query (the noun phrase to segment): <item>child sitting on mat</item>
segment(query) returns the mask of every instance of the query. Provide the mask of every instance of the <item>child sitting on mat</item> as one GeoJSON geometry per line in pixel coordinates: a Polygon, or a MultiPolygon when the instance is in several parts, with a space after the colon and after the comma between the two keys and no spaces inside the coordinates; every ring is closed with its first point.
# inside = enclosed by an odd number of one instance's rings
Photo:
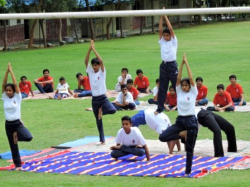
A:
{"type": "Polygon", "coordinates": [[[30,81],[27,81],[27,77],[25,76],[23,76],[20,78],[21,82],[19,84],[20,91],[22,96],[22,98],[27,98],[29,95],[30,92],[34,98],[34,92],[33,94],[32,86],[30,81]]]}
{"type": "MultiPolygon", "coordinates": [[[[56,92],[55,91],[54,99],[60,99],[58,100],[69,97],[69,92],[72,96],[73,94],[73,93],[69,88],[69,86],[64,77],[61,77],[59,80],[59,81],[56,92]]],[[[51,98],[53,97],[49,96],[50,99],[53,99],[51,98]]]]}

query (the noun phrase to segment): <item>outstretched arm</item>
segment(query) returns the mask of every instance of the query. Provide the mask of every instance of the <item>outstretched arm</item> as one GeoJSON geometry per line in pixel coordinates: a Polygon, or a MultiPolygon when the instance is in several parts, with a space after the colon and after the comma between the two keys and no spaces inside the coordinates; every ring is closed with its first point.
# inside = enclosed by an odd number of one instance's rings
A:
{"type": "Polygon", "coordinates": [[[165,20],[165,21],[170,32],[172,38],[175,38],[175,33],[174,32],[171,24],[170,21],[169,21],[167,16],[164,16],[165,20]]]}
{"type": "MultiPolygon", "coordinates": [[[[177,79],[176,86],[180,86],[179,85],[181,81],[182,75],[182,71],[184,63],[184,60],[183,60],[179,69],[177,79]]],[[[184,58],[184,57],[183,56],[183,58],[184,58]]]]}
{"type": "Polygon", "coordinates": [[[94,41],[92,39],[91,42],[92,49],[98,59],[98,60],[100,63],[101,69],[103,73],[104,71],[104,65],[101,57],[96,50],[94,45],[94,41]]]}
{"type": "Polygon", "coordinates": [[[147,145],[144,145],[143,148],[145,149],[145,153],[147,158],[147,161],[150,161],[150,156],[149,151],[147,145]]]}
{"type": "Polygon", "coordinates": [[[16,79],[14,74],[10,63],[9,62],[8,68],[12,78],[15,89],[15,91],[18,95],[20,91],[19,92],[19,88],[17,84],[16,79]]]}
{"type": "Polygon", "coordinates": [[[162,29],[163,25],[163,16],[160,17],[159,26],[159,39],[161,39],[162,38],[163,28],[162,29]]]}
{"type": "Polygon", "coordinates": [[[89,60],[90,53],[92,49],[92,41],[94,40],[91,40],[90,46],[88,50],[85,58],[85,62],[86,68],[87,68],[89,60]]]}
{"type": "Polygon", "coordinates": [[[6,92],[5,91],[5,87],[7,83],[8,76],[9,70],[9,66],[8,66],[3,80],[2,87],[2,93],[6,92]]]}
{"type": "Polygon", "coordinates": [[[183,56],[183,60],[186,65],[189,79],[190,83],[194,88],[195,84],[195,83],[193,79],[192,73],[187,61],[186,55],[184,52],[183,56]]]}

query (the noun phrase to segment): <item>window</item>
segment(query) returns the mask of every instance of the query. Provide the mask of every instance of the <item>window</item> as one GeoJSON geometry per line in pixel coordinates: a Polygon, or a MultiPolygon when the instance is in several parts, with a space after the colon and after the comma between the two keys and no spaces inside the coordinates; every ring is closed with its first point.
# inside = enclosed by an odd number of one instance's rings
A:
{"type": "Polygon", "coordinates": [[[17,21],[17,25],[20,24],[21,24],[21,20],[19,19],[15,20],[17,21]]]}
{"type": "Polygon", "coordinates": [[[6,26],[9,25],[9,20],[4,20],[0,20],[0,26],[4,26],[4,21],[6,22],[6,26]]]}

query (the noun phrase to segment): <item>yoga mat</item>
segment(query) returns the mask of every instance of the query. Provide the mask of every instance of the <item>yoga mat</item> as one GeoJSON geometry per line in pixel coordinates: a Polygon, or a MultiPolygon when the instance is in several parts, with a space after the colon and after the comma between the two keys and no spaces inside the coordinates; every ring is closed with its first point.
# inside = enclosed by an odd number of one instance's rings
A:
{"type": "MultiPolygon", "coordinates": [[[[25,150],[19,150],[19,153],[21,157],[24,156],[29,156],[42,151],[37,150],[39,151],[32,150],[29,150],[23,149],[25,150]]],[[[12,159],[12,155],[10,151],[3,153],[0,154],[0,159],[6,159],[9,160],[7,159],[12,159]]]]}

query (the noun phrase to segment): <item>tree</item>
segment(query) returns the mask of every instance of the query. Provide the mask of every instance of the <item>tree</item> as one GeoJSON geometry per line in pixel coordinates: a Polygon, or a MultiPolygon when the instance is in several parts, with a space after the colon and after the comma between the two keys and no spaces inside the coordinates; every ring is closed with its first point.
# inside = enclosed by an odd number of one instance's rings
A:
{"type": "MultiPolygon", "coordinates": [[[[8,20],[3,20],[4,26],[4,39],[3,37],[4,45],[4,51],[7,51],[7,32],[6,21],[8,20]]],[[[7,8],[5,7],[6,3],[6,1],[4,0],[0,0],[0,12],[5,13],[7,12],[7,8]]]]}

